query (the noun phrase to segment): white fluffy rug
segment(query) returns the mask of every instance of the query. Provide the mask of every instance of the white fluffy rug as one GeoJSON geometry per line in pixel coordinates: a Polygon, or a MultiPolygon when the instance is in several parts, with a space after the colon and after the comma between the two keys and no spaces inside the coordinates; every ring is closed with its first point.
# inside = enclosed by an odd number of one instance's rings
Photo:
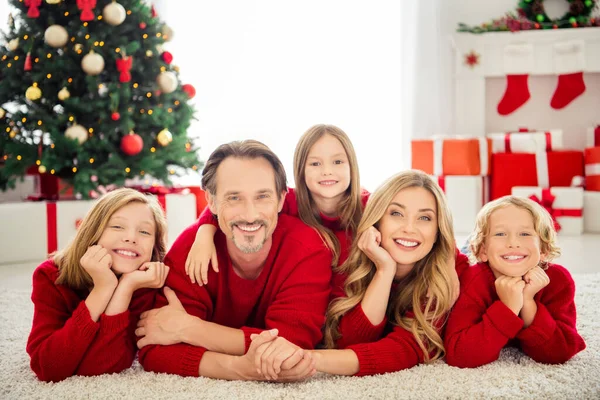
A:
{"type": "Polygon", "coordinates": [[[597,312],[600,302],[600,273],[574,275],[577,286],[578,329],[587,343],[587,349],[566,364],[558,366],[541,365],[512,349],[504,350],[497,362],[477,369],[465,370],[450,367],[441,362],[391,374],[361,378],[335,377],[321,374],[304,383],[290,384],[221,381],[202,378],[186,378],[144,372],[138,363],[124,373],[90,378],[73,377],[56,384],[40,383],[29,368],[29,356],[24,352],[32,316],[32,306],[29,292],[10,290],[0,294],[0,399],[51,399],[64,398],[109,399],[181,398],[250,399],[337,399],[392,398],[437,399],[493,398],[600,399],[600,317],[597,312]]]}

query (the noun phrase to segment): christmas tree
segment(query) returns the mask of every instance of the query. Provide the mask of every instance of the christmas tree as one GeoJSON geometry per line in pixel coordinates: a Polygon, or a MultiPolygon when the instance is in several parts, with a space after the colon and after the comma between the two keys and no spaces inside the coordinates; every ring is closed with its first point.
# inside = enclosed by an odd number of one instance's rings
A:
{"type": "Polygon", "coordinates": [[[196,154],[197,149],[186,133],[195,112],[189,101],[195,94],[194,86],[181,84],[177,67],[172,64],[173,55],[161,48],[172,35],[170,28],[160,20],[152,6],[139,0],[8,0],[16,10],[15,17],[9,16],[9,27],[4,36],[6,46],[0,50],[0,188],[14,187],[16,180],[29,172],[39,173],[42,178],[59,178],[73,187],[73,191],[85,198],[93,196],[97,188],[112,184],[123,185],[127,179],[151,177],[169,184],[172,177],[203,167],[196,154]]]}

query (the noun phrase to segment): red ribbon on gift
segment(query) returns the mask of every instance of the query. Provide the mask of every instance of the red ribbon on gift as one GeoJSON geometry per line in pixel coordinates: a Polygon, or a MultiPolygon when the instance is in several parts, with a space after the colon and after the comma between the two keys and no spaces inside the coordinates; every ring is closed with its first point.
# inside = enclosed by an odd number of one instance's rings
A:
{"type": "Polygon", "coordinates": [[[553,208],[553,203],[556,197],[552,194],[550,189],[542,189],[542,198],[540,199],[535,195],[528,197],[539,204],[547,210],[552,218],[554,225],[555,230],[558,232],[560,231],[561,227],[556,218],[559,217],[582,217],[583,213],[581,209],[557,209],[553,208]]]}
{"type": "MultiPolygon", "coordinates": [[[[549,132],[544,132],[545,136],[546,146],[545,151],[547,152],[552,151],[552,140],[551,133],[549,132]]],[[[505,152],[508,153],[512,153],[510,139],[511,135],[516,133],[506,133],[504,138],[505,144],[505,152]]],[[[519,132],[522,133],[526,133],[530,131],[525,128],[519,128],[519,132]]]]}
{"type": "Polygon", "coordinates": [[[445,193],[445,177],[443,176],[438,176],[438,184],[444,193],[445,193]]]}
{"type": "Polygon", "coordinates": [[[121,59],[117,59],[116,62],[117,71],[121,72],[120,73],[119,80],[122,84],[128,82],[131,80],[131,75],[130,71],[132,67],[133,60],[132,56],[126,56],[121,59]]]}
{"type": "Polygon", "coordinates": [[[77,0],[77,6],[81,11],[80,20],[83,21],[89,21],[94,20],[95,16],[92,10],[96,7],[96,0],[77,0]]]}
{"type": "Polygon", "coordinates": [[[176,194],[178,193],[183,194],[187,194],[191,191],[187,188],[169,188],[162,186],[152,186],[148,187],[140,186],[130,186],[130,188],[145,193],[151,194],[156,196],[159,203],[162,209],[166,212],[166,201],[165,194],[176,194]]]}
{"type": "Polygon", "coordinates": [[[29,8],[27,13],[28,17],[33,18],[38,18],[40,14],[38,8],[41,6],[42,0],[25,0],[25,6],[29,8]]]}
{"type": "Polygon", "coordinates": [[[593,145],[596,146],[600,146],[600,125],[597,125],[594,130],[594,140],[593,145]]]}

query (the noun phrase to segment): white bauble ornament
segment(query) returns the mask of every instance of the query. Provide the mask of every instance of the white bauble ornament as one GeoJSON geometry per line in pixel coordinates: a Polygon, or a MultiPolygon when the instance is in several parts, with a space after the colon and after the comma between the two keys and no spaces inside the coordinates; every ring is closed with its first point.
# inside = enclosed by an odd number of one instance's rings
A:
{"type": "Polygon", "coordinates": [[[63,26],[59,25],[52,25],[46,29],[44,36],[45,42],[52,47],[58,48],[66,45],[68,41],[69,36],[67,30],[63,26]]]}
{"type": "Polygon", "coordinates": [[[80,143],[78,144],[83,144],[88,138],[88,132],[85,127],[81,126],[83,125],[76,124],[68,128],[65,132],[65,136],[70,139],[75,139],[80,143]]]}
{"type": "Polygon", "coordinates": [[[58,96],[59,100],[63,101],[69,98],[70,97],[70,93],[66,87],[64,87],[58,92],[58,96]]]}
{"type": "Polygon", "coordinates": [[[115,1],[104,7],[102,14],[103,16],[103,20],[107,23],[113,26],[117,26],[124,22],[126,18],[126,11],[124,7],[120,4],[115,1]]]}
{"type": "Polygon", "coordinates": [[[84,56],[81,62],[82,68],[86,74],[94,76],[100,74],[104,69],[104,65],[105,65],[103,57],[99,54],[92,51],[84,56]]]}
{"type": "Polygon", "coordinates": [[[166,71],[165,72],[161,72],[158,76],[156,80],[158,85],[159,85],[160,89],[163,93],[172,93],[177,87],[178,83],[176,75],[172,72],[166,71]]]}
{"type": "Polygon", "coordinates": [[[6,46],[9,51],[14,51],[18,48],[19,42],[19,38],[15,38],[15,39],[10,40],[6,46]]]}

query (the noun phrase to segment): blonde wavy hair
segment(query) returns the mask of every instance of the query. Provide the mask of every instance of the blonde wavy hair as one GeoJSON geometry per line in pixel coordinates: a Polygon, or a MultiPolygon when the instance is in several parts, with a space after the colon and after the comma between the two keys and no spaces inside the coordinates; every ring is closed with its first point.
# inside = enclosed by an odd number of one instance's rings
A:
{"type": "Polygon", "coordinates": [[[489,233],[489,221],[493,212],[497,210],[511,205],[525,210],[529,212],[533,219],[534,230],[540,239],[541,245],[541,252],[546,255],[540,264],[543,269],[547,268],[549,262],[560,256],[560,249],[557,244],[557,235],[551,215],[541,205],[530,199],[514,196],[505,196],[486,204],[479,212],[477,216],[476,225],[469,244],[471,252],[470,258],[473,263],[479,262],[481,249],[485,242],[489,233]]]}
{"type": "Polygon", "coordinates": [[[91,290],[93,282],[90,276],[80,265],[80,260],[90,246],[97,244],[105,229],[112,215],[118,210],[131,203],[138,202],[148,206],[153,215],[156,228],[155,241],[152,253],[151,261],[162,261],[166,253],[166,231],[167,227],[163,210],[155,199],[132,189],[124,188],[109,192],[102,196],[85,216],[74,237],[65,248],[53,254],[53,260],[59,270],[59,275],[55,283],[65,285],[76,290],[91,290]]]}
{"type": "MultiPolygon", "coordinates": [[[[420,171],[411,170],[394,175],[384,183],[371,195],[357,230],[357,238],[372,226],[377,227],[393,199],[402,190],[414,187],[422,187],[434,195],[437,207],[438,235],[430,253],[416,263],[410,273],[399,281],[390,295],[386,315],[391,323],[412,332],[424,354],[425,362],[436,360],[444,355],[443,341],[438,330],[442,320],[451,307],[452,283],[447,271],[455,264],[455,241],[453,233],[452,218],[442,191],[436,182],[428,175],[420,171]],[[407,312],[413,310],[414,317],[406,316],[407,312]]],[[[364,252],[359,249],[355,241],[352,246],[349,257],[345,263],[338,268],[338,272],[348,275],[344,287],[347,297],[335,299],[328,309],[324,336],[326,347],[333,348],[340,337],[339,328],[340,318],[360,303],[376,271],[376,267],[364,252]]]]}
{"type": "Polygon", "coordinates": [[[338,205],[337,210],[341,227],[353,236],[356,231],[362,215],[361,191],[358,165],[355,150],[347,134],[338,127],[331,125],[318,124],[308,129],[301,137],[296,147],[294,157],[294,176],[296,184],[295,188],[299,217],[306,224],[317,230],[333,254],[332,265],[337,266],[340,255],[340,244],[334,233],[323,225],[318,208],[305,182],[305,173],[307,160],[310,150],[319,139],[326,135],[330,135],[340,142],[347,156],[350,169],[350,183],[338,205]]]}

